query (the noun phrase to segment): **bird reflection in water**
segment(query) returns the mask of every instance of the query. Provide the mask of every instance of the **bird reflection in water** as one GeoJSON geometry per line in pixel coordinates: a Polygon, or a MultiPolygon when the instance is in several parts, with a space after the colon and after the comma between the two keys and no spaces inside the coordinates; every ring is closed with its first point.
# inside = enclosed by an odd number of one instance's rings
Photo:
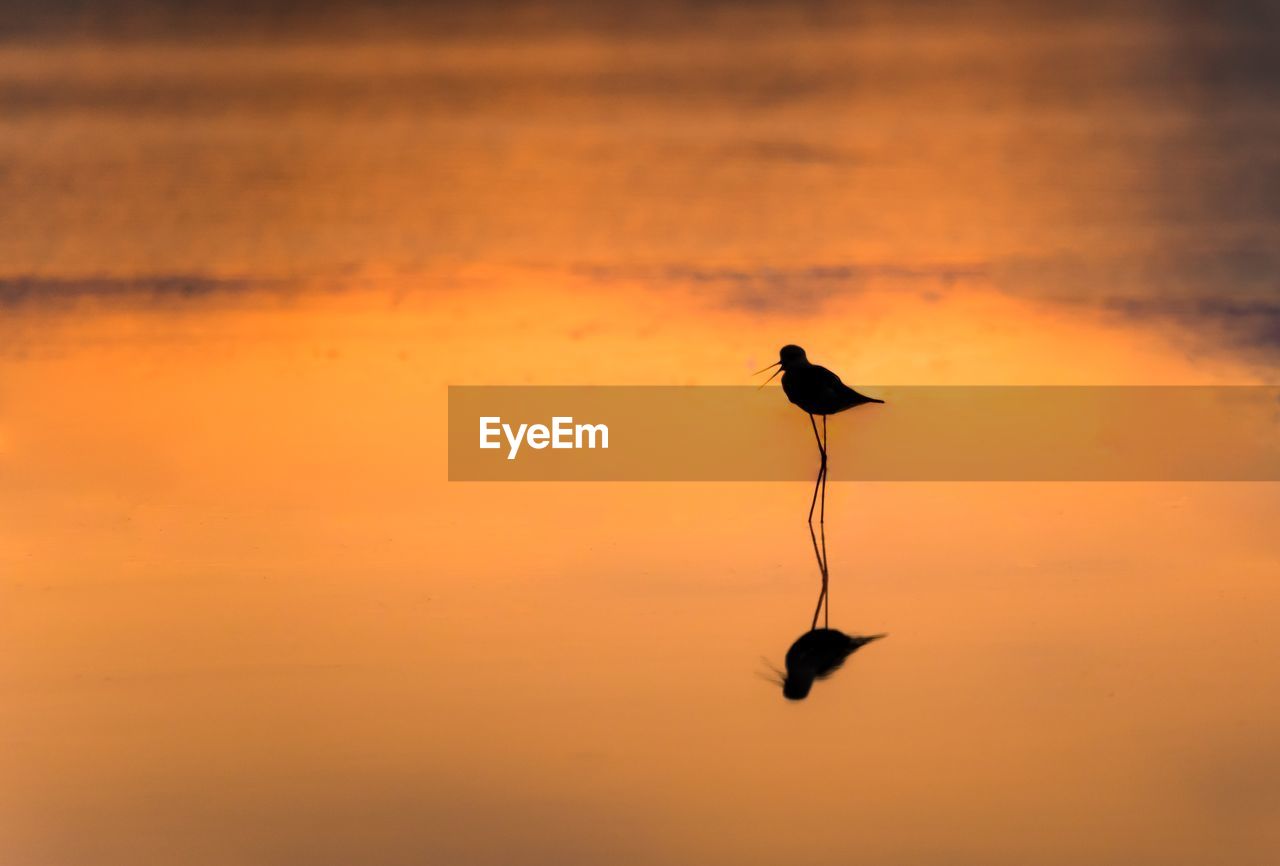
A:
{"type": "Polygon", "coordinates": [[[821,574],[821,585],[819,597],[809,629],[792,644],[785,657],[785,671],[774,670],[776,677],[775,682],[781,685],[784,697],[790,700],[801,700],[807,697],[815,681],[825,679],[840,669],[850,655],[865,645],[886,636],[882,634],[867,636],[851,636],[829,626],[829,574],[827,564],[825,541],[825,529],[821,528],[821,547],[810,523],[811,538],[821,574]]]}

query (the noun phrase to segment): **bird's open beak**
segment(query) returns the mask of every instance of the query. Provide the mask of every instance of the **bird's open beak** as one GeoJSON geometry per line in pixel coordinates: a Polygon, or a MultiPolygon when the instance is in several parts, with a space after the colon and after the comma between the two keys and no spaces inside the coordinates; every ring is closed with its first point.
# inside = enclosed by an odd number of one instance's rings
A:
{"type": "Polygon", "coordinates": [[[771,364],[753,374],[754,375],[758,375],[775,367],[778,367],[769,378],[758,387],[762,388],[766,385],[781,372],[781,361],[771,364]]]}
{"type": "Polygon", "coordinates": [[[758,375],[767,371],[775,367],[778,367],[769,378],[758,387],[762,388],[781,372],[781,359],[779,361],[769,365],[752,375],[758,375]]]}
{"type": "Polygon", "coordinates": [[[760,388],[756,388],[755,390],[759,390],[773,381],[773,377],[776,376],[782,372],[782,362],[778,361],[777,363],[772,363],[763,370],[757,371],[755,375],[758,376],[770,367],[777,367],[777,370],[773,370],[773,375],[769,377],[762,382],[760,382],[760,388]]]}

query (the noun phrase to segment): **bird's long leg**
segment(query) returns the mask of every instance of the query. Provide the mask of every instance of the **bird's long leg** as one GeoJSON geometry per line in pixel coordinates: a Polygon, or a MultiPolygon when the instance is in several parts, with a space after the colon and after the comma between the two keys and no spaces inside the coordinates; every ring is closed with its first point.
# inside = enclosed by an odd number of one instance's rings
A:
{"type": "Polygon", "coordinates": [[[817,628],[817,624],[820,613],[823,611],[827,592],[827,586],[824,581],[817,604],[811,623],[811,631],[817,628]]]}
{"type": "Polygon", "coordinates": [[[820,524],[824,524],[825,520],[825,494],[827,475],[827,418],[824,414],[823,418],[821,451],[822,455],[822,463],[821,472],[822,486],[820,516],[820,524]]]}
{"type": "Polygon", "coordinates": [[[828,588],[828,573],[825,558],[825,533],[823,537],[823,552],[819,551],[818,541],[811,523],[810,524],[811,539],[819,566],[821,579],[821,586],[819,598],[811,622],[811,630],[816,628],[819,615],[823,610],[828,588]]]}
{"type": "MultiPolygon", "coordinates": [[[[815,440],[820,452],[820,457],[823,465],[825,465],[826,455],[825,445],[823,439],[819,434],[816,423],[812,414],[809,414],[811,425],[815,436],[815,440]]],[[[824,423],[825,425],[825,416],[824,423]]]]}
{"type": "Polygon", "coordinates": [[[821,547],[822,575],[822,598],[825,602],[824,615],[824,627],[829,627],[829,567],[827,553],[825,543],[825,526],[820,523],[821,547]]]}
{"type": "Polygon", "coordinates": [[[813,495],[811,499],[811,504],[808,516],[808,521],[811,525],[814,511],[818,503],[819,490],[823,482],[825,475],[825,466],[820,468],[815,484],[813,495]]]}
{"type": "Polygon", "coordinates": [[[828,575],[828,571],[826,559],[825,540],[825,534],[823,531],[821,549],[820,551],[819,547],[818,536],[810,525],[811,539],[823,584],[825,585],[828,575]]]}
{"type": "MultiPolygon", "coordinates": [[[[822,550],[818,550],[818,537],[813,530],[813,523],[809,523],[809,540],[813,542],[813,557],[818,560],[818,572],[822,578],[822,589],[818,593],[818,607],[813,609],[813,622],[808,624],[810,631],[818,626],[818,615],[831,608],[827,593],[828,582],[827,559],[827,529],[822,527],[822,550]]],[[[829,621],[829,615],[822,620],[825,627],[829,621]]]]}
{"type": "Polygon", "coordinates": [[[822,486],[825,480],[826,466],[826,452],[824,444],[818,433],[817,426],[812,414],[809,415],[820,453],[820,470],[815,482],[815,486],[807,521],[812,522],[813,513],[818,501],[819,487],[822,486]]]}

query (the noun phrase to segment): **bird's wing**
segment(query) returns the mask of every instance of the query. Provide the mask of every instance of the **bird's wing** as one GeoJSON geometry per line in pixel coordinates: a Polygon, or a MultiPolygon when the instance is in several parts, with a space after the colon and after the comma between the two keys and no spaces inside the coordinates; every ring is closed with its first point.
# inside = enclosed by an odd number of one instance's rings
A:
{"type": "Polygon", "coordinates": [[[826,368],[821,366],[815,365],[811,367],[811,374],[815,385],[831,389],[837,391],[844,387],[843,383],[837,374],[826,368]]]}
{"type": "Polygon", "coordinates": [[[824,393],[826,399],[838,402],[843,400],[848,401],[861,402],[867,399],[843,383],[839,376],[827,368],[815,365],[812,369],[813,383],[816,389],[824,393]]]}
{"type": "Polygon", "coordinates": [[[869,397],[844,384],[838,375],[824,367],[815,367],[815,380],[834,395],[840,395],[847,399],[852,405],[871,402],[884,402],[873,398],[869,397]]]}

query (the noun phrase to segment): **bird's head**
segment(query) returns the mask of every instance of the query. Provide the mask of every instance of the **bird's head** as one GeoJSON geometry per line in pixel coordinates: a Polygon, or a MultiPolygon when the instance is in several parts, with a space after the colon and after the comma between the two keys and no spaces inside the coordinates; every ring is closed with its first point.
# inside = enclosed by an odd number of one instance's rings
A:
{"type": "Polygon", "coordinates": [[[777,368],[764,384],[769,382],[781,372],[804,366],[809,363],[804,349],[798,345],[789,344],[782,347],[779,352],[779,361],[764,368],[756,373],[762,373],[777,366],[777,368]]]}
{"type": "Polygon", "coordinates": [[[803,676],[789,673],[782,681],[783,696],[788,700],[795,701],[806,699],[811,689],[815,679],[811,676],[803,676]]]}
{"type": "Polygon", "coordinates": [[[782,347],[779,352],[779,364],[783,370],[785,370],[808,363],[805,350],[799,346],[791,344],[782,347]]]}
{"type": "Polygon", "coordinates": [[[766,659],[762,659],[766,666],[770,669],[771,675],[761,674],[762,678],[782,688],[783,694],[786,699],[794,701],[802,700],[808,696],[814,681],[814,676],[810,673],[802,671],[780,670],[766,659]]]}

